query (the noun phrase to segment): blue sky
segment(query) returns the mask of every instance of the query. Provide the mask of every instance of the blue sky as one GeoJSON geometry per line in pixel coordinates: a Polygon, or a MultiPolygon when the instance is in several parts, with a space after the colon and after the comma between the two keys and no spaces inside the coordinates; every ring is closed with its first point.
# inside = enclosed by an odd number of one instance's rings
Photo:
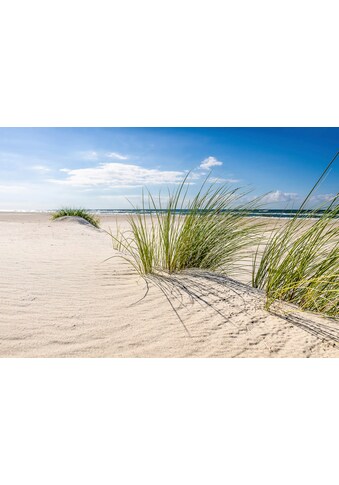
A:
{"type": "MultiPolygon", "coordinates": [[[[167,186],[174,187],[185,175],[187,171],[191,171],[191,193],[193,194],[207,174],[212,170],[211,176],[234,187],[240,186],[252,190],[253,196],[270,192],[265,198],[265,208],[289,208],[297,206],[339,148],[339,128],[98,128],[0,128],[0,210],[39,210],[52,209],[67,205],[91,208],[130,208],[127,198],[137,205],[140,200],[141,187],[146,186],[155,193],[167,186]]],[[[329,200],[339,189],[339,160],[314,197],[313,205],[329,200]]]]}

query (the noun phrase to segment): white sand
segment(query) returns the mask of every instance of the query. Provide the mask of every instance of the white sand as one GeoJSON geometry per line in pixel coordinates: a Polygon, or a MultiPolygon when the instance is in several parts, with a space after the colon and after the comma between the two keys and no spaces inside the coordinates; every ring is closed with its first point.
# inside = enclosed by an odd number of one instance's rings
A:
{"type": "MultiPolygon", "coordinates": [[[[325,340],[326,336],[339,339],[339,326],[330,319],[322,318],[286,307],[278,308],[279,313],[288,311],[288,319],[263,310],[264,299],[261,293],[234,281],[209,275],[182,275],[166,280],[154,281],[144,299],[146,284],[112,248],[111,240],[106,233],[76,222],[65,221],[51,222],[47,214],[20,214],[0,213],[0,248],[1,262],[0,285],[0,356],[5,357],[339,357],[339,349],[332,340],[325,340]],[[113,255],[113,259],[102,262],[113,255]]],[[[115,217],[102,217],[103,227],[114,226],[115,217]]],[[[124,215],[118,218],[124,225],[124,215]]]]}

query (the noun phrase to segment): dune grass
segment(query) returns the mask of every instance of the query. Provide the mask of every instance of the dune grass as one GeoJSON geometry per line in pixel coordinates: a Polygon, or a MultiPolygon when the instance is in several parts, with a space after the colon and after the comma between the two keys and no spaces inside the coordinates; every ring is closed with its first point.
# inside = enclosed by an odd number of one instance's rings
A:
{"type": "Polygon", "coordinates": [[[86,210],[81,208],[73,208],[65,207],[53,213],[51,217],[54,220],[61,217],[70,216],[80,217],[84,219],[94,226],[94,227],[99,228],[100,220],[97,216],[90,213],[86,210]]]}
{"type": "Polygon", "coordinates": [[[306,218],[300,218],[300,213],[305,207],[317,187],[328,173],[339,153],[338,152],[306,197],[294,218],[287,222],[280,230],[273,232],[265,246],[261,259],[258,261],[259,250],[254,259],[252,282],[253,286],[264,290],[267,298],[265,306],[269,309],[273,302],[277,300],[283,300],[297,305],[302,309],[316,312],[335,318],[339,318],[339,219],[339,193],[332,201],[319,219],[313,219],[319,209],[309,213],[306,218]]]}
{"type": "Polygon", "coordinates": [[[242,203],[246,194],[238,189],[232,189],[224,185],[210,184],[207,178],[196,195],[191,201],[188,197],[189,184],[186,179],[173,191],[168,193],[168,198],[165,206],[160,195],[155,199],[149,191],[142,194],[142,204],[141,211],[128,217],[130,229],[122,233],[119,229],[115,235],[111,234],[116,248],[123,252],[125,257],[141,275],[163,272],[171,273],[194,268],[228,273],[237,261],[253,243],[259,228],[259,224],[243,217],[253,208],[253,203],[242,203]],[[185,211],[184,215],[177,210],[185,211]]]}

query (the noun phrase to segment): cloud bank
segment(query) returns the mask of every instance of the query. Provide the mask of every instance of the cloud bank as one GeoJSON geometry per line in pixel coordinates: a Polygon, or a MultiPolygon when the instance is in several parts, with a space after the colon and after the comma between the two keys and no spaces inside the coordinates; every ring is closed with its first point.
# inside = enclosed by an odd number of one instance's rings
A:
{"type": "Polygon", "coordinates": [[[332,202],[336,196],[336,195],[332,193],[328,193],[326,194],[318,194],[311,197],[311,199],[312,201],[321,203],[324,202],[332,202]]]}
{"type": "Polygon", "coordinates": [[[102,163],[95,167],[91,168],[69,169],[65,168],[60,170],[68,176],[64,179],[50,179],[51,182],[78,187],[106,187],[112,188],[131,187],[136,187],[145,185],[176,184],[181,182],[185,176],[187,172],[181,171],[165,171],[157,169],[149,169],[141,167],[137,165],[113,162],[111,163],[102,163]]]}
{"type": "Polygon", "coordinates": [[[298,200],[299,197],[297,193],[289,192],[283,192],[279,190],[270,193],[264,196],[262,200],[265,202],[269,203],[276,202],[290,202],[298,200]]]}

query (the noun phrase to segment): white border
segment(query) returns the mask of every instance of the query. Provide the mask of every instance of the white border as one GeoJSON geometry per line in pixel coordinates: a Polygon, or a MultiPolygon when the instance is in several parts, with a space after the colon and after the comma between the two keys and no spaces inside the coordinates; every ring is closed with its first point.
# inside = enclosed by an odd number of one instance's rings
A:
{"type": "Polygon", "coordinates": [[[338,33],[336,1],[324,0],[320,3],[297,0],[274,1],[262,0],[219,1],[215,0],[194,2],[179,0],[164,2],[154,0],[114,2],[106,0],[61,0],[56,3],[43,0],[11,0],[2,3],[0,37],[1,55],[0,126],[316,126],[338,126],[338,33]]]}
{"type": "MultiPolygon", "coordinates": [[[[0,22],[1,69],[0,86],[0,126],[338,126],[339,109],[337,63],[338,27],[335,1],[311,2],[293,0],[195,1],[80,1],[13,0],[2,2],[0,22]]],[[[0,482],[6,485],[167,484],[279,484],[337,484],[337,446],[338,360],[188,360],[128,360],[108,359],[96,360],[2,359],[0,363],[0,457],[0,482]]]]}
{"type": "Polygon", "coordinates": [[[5,359],[1,364],[1,457],[0,480],[7,485],[22,484],[125,484],[240,484],[254,483],[262,485],[337,484],[337,385],[338,361],[290,359],[110,359],[5,359]]]}

